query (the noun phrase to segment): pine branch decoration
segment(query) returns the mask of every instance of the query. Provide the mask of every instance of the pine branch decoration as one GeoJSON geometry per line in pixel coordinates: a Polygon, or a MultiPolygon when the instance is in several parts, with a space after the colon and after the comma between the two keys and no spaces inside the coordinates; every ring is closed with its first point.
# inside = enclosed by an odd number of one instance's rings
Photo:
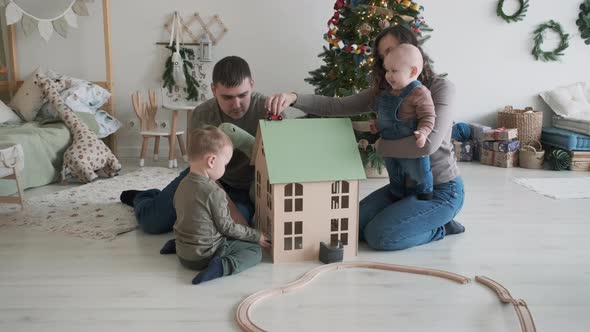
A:
{"type": "Polygon", "coordinates": [[[563,54],[562,52],[569,47],[569,34],[564,33],[562,28],[560,24],[552,20],[549,21],[538,26],[538,27],[534,32],[534,46],[531,53],[535,58],[536,60],[540,60],[545,62],[550,61],[557,61],[563,54]],[[560,43],[554,50],[550,51],[543,51],[542,46],[544,39],[543,33],[547,30],[551,30],[555,32],[559,35],[560,39],[560,43]]]}
{"type": "MultiPolygon", "coordinates": [[[[198,90],[199,84],[192,74],[193,64],[187,58],[194,58],[194,49],[180,47],[179,52],[183,60],[183,71],[185,75],[186,83],[186,88],[184,88],[187,93],[187,99],[197,101],[199,96],[198,90]]],[[[172,74],[173,71],[172,54],[167,60],[165,64],[165,69],[162,77],[163,83],[163,87],[168,89],[170,93],[176,85],[176,83],[172,74]]],[[[175,48],[170,46],[166,46],[172,53],[175,52],[175,48]]]]}
{"type": "Polygon", "coordinates": [[[578,27],[581,34],[581,37],[586,45],[590,45],[590,0],[585,0],[580,6],[580,12],[576,21],[578,27]]]}
{"type": "Polygon", "coordinates": [[[520,6],[518,10],[512,15],[507,15],[503,10],[504,0],[499,0],[497,7],[497,15],[507,22],[507,23],[511,23],[516,22],[523,20],[525,16],[529,6],[528,2],[530,1],[528,0],[519,0],[520,4],[520,6]]]}

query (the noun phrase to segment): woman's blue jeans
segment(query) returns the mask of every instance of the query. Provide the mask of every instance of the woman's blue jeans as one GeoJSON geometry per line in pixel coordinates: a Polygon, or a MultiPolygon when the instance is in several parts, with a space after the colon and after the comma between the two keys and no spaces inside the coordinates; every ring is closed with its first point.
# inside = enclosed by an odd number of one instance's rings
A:
{"type": "Polygon", "coordinates": [[[359,237],[361,241],[365,241],[372,249],[389,251],[405,249],[439,240],[445,237],[445,230],[444,225],[453,219],[462,208],[464,200],[464,188],[462,178],[458,177],[448,182],[434,185],[434,196],[432,200],[418,200],[415,195],[410,195],[398,200],[391,194],[388,184],[372,193],[360,202],[359,223],[359,237]]]}

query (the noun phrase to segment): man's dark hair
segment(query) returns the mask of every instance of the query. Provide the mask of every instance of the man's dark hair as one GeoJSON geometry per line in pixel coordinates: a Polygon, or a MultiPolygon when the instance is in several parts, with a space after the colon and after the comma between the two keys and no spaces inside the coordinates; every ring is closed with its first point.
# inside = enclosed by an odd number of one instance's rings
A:
{"type": "Polygon", "coordinates": [[[243,59],[237,56],[227,56],[216,63],[213,69],[212,78],[213,84],[219,83],[226,87],[234,87],[238,86],[246,79],[251,79],[251,72],[248,63],[243,59]]]}

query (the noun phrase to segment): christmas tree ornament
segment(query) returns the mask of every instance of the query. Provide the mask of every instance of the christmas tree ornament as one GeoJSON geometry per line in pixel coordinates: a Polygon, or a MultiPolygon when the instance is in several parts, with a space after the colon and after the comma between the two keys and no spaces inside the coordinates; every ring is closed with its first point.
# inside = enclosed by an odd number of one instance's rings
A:
{"type": "Polygon", "coordinates": [[[380,29],[384,29],[390,26],[391,25],[389,21],[385,19],[383,19],[378,22],[378,27],[379,25],[380,29]]]}
{"type": "Polygon", "coordinates": [[[538,27],[534,32],[534,46],[531,53],[535,58],[536,60],[540,60],[545,62],[550,61],[557,61],[563,54],[562,52],[569,47],[569,41],[568,43],[569,35],[564,33],[560,24],[552,20],[549,21],[538,26],[538,27]],[[542,45],[544,41],[544,33],[546,30],[550,30],[558,34],[560,39],[560,43],[554,50],[550,51],[542,51],[542,45]]]}
{"type": "Polygon", "coordinates": [[[362,24],[361,25],[359,28],[359,35],[362,36],[366,36],[372,31],[372,27],[367,23],[366,22],[362,24]]]}

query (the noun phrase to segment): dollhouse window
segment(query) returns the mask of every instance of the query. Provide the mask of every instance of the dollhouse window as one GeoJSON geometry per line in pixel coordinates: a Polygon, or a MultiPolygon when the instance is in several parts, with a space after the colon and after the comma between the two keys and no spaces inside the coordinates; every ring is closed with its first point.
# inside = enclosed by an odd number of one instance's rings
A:
{"type": "Polygon", "coordinates": [[[303,237],[303,225],[302,221],[297,221],[293,222],[284,222],[284,250],[286,251],[303,249],[303,245],[302,241],[303,237]]]}
{"type": "Polygon", "coordinates": [[[270,218],[268,216],[267,218],[266,233],[268,238],[271,239],[272,239],[272,223],[270,218]]]}
{"type": "Polygon", "coordinates": [[[331,190],[331,209],[345,209],[349,208],[349,183],[346,181],[339,181],[332,183],[331,190]]]}
{"type": "Polygon", "coordinates": [[[270,209],[268,210],[272,210],[272,187],[269,181],[267,180],[266,184],[267,186],[267,207],[270,209]]]}
{"type": "Polygon", "coordinates": [[[330,241],[332,246],[337,245],[338,241],[341,241],[342,245],[348,245],[349,223],[349,218],[343,218],[340,219],[336,218],[332,218],[330,225],[330,241]]]}
{"type": "Polygon", "coordinates": [[[298,212],[303,210],[303,185],[297,183],[293,184],[287,184],[284,189],[284,197],[285,195],[284,204],[284,212],[291,212],[295,211],[298,212]]]}
{"type": "Polygon", "coordinates": [[[257,171],[256,176],[256,187],[257,197],[260,198],[261,196],[261,176],[260,171],[257,171]]]}

